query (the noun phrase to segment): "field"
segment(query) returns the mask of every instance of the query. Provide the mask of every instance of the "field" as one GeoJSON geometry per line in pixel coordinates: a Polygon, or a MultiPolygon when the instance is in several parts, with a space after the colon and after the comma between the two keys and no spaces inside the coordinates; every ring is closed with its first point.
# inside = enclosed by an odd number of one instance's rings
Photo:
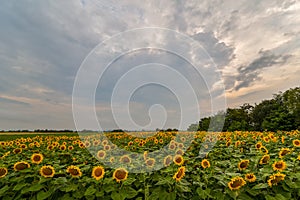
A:
{"type": "Polygon", "coordinates": [[[276,200],[297,199],[300,195],[300,131],[282,132],[237,132],[208,133],[204,132],[181,132],[135,133],[135,135],[128,133],[83,134],[79,136],[75,134],[46,134],[0,135],[0,196],[5,199],[144,199],[258,199],[276,200]]]}

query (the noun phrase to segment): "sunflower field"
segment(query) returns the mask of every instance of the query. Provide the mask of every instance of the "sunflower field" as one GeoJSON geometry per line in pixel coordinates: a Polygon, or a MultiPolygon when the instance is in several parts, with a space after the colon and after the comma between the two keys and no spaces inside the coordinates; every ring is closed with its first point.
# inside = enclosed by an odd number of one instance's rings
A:
{"type": "Polygon", "coordinates": [[[236,131],[234,132],[211,133],[205,132],[164,132],[150,133],[144,132],[132,134],[128,133],[92,133],[80,136],[67,134],[59,135],[36,135],[0,136],[0,199],[112,199],[116,200],[131,199],[237,199],[245,200],[250,199],[282,200],[287,199],[300,199],[300,131],[282,132],[248,132],[236,131]],[[117,149],[127,152],[132,153],[123,154],[117,153],[117,149]]]}

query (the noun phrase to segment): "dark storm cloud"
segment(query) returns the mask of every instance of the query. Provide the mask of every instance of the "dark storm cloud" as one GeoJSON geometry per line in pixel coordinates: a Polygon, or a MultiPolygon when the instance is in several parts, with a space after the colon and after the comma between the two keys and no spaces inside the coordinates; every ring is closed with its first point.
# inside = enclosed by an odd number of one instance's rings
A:
{"type": "Polygon", "coordinates": [[[242,66],[238,68],[238,73],[239,73],[236,77],[237,85],[235,85],[234,90],[238,91],[239,89],[250,86],[252,84],[256,81],[260,80],[261,78],[260,74],[264,68],[266,68],[278,65],[282,65],[286,63],[291,56],[292,55],[276,55],[270,51],[269,50],[263,51],[265,50],[260,50],[258,54],[259,54],[259,57],[246,66],[242,66]]]}
{"type": "Polygon", "coordinates": [[[194,39],[199,42],[202,46],[207,52],[210,55],[217,67],[221,68],[229,64],[231,60],[235,58],[234,51],[234,47],[227,45],[223,42],[221,42],[215,37],[213,32],[201,32],[194,35],[193,34],[193,39],[194,39]]]}

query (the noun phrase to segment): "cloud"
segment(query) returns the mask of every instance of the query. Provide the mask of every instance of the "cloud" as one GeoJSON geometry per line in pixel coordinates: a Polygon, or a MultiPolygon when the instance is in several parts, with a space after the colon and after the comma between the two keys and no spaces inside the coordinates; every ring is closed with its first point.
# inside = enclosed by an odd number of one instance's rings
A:
{"type": "MultiPolygon", "coordinates": [[[[230,98],[229,105],[235,105],[242,100],[260,101],[262,93],[270,96],[278,89],[274,82],[280,84],[282,90],[298,85],[297,72],[299,71],[300,47],[299,27],[300,23],[300,2],[292,0],[275,1],[271,0],[259,1],[210,0],[204,1],[161,1],[157,0],[146,2],[135,0],[126,1],[104,0],[100,1],[90,0],[60,1],[50,0],[34,2],[27,0],[20,2],[16,0],[2,2],[0,9],[0,68],[1,72],[0,81],[0,88],[2,109],[0,115],[0,126],[7,128],[63,127],[65,123],[68,128],[74,128],[71,104],[73,86],[75,77],[80,65],[88,53],[98,44],[114,35],[133,28],[158,27],[174,30],[186,35],[195,41],[195,45],[201,45],[211,57],[217,68],[211,66],[204,56],[192,47],[188,47],[176,42],[176,38],[164,35],[158,35],[152,43],[159,43],[170,49],[185,50],[190,60],[200,64],[201,75],[186,61],[167,52],[160,52],[155,50],[130,53],[115,61],[107,71],[106,76],[100,81],[96,96],[99,113],[109,128],[116,126],[111,120],[109,112],[109,99],[115,84],[121,76],[134,66],[151,62],[155,62],[171,66],[190,81],[201,103],[205,107],[211,95],[217,98],[222,94],[223,88],[218,76],[222,76],[224,86],[228,94],[237,98],[230,98]],[[279,75],[283,76],[286,80],[278,80],[279,75]],[[250,95],[243,96],[248,91],[250,95]],[[44,109],[37,109],[40,105],[44,109]],[[251,92],[257,90],[261,92],[251,92]]],[[[139,119],[143,125],[148,116],[145,112],[158,98],[154,95],[142,95],[144,89],[144,94],[155,93],[159,96],[160,103],[164,105],[171,101],[170,93],[157,88],[148,89],[144,87],[135,94],[135,103],[131,110],[135,119],[139,119]]],[[[119,49],[110,49],[110,53],[117,53],[121,49],[130,48],[129,43],[120,44],[119,49]]],[[[179,107],[175,104],[170,103],[167,108],[171,113],[179,107]]],[[[136,37],[140,41],[150,36],[146,34],[136,37]]],[[[176,124],[177,118],[168,122],[168,124],[176,124]]],[[[195,119],[185,119],[187,124],[195,119]]],[[[86,76],[86,81],[90,80],[92,76],[86,76]]],[[[104,60],[97,60],[100,64],[104,60]]],[[[163,74],[168,78],[168,73],[163,74]]],[[[204,111],[209,114],[209,109],[204,111]]]]}
{"type": "Polygon", "coordinates": [[[265,68],[272,67],[285,64],[291,56],[292,55],[276,55],[270,51],[269,50],[263,51],[265,50],[261,50],[257,53],[259,57],[252,61],[249,65],[245,66],[242,66],[238,68],[238,73],[239,73],[236,78],[236,84],[234,88],[237,91],[242,88],[247,87],[254,83],[254,82],[262,79],[263,78],[259,76],[260,72],[264,70],[265,68]]]}

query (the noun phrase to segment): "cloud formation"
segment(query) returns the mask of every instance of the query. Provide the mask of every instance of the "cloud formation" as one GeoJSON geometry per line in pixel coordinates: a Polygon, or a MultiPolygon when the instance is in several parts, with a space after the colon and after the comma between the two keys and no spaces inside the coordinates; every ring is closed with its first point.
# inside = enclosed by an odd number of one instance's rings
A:
{"type": "MultiPolygon", "coordinates": [[[[225,87],[228,106],[236,106],[244,102],[254,103],[270,97],[279,90],[283,90],[299,85],[300,38],[299,34],[300,18],[300,2],[291,0],[275,1],[271,0],[259,1],[210,0],[204,1],[155,1],[144,2],[136,0],[126,1],[104,0],[46,1],[2,1],[0,9],[0,119],[0,129],[75,128],[72,116],[72,90],[77,71],[84,59],[98,44],[114,35],[134,28],[159,27],[177,31],[193,39],[196,45],[202,46],[211,58],[217,69],[213,67],[191,47],[188,52],[189,59],[197,63],[203,63],[201,69],[205,77],[200,77],[189,63],[167,52],[149,51],[144,50],[126,55],[112,63],[105,78],[100,82],[96,95],[98,117],[102,119],[106,129],[118,128],[111,119],[109,98],[116,82],[123,73],[136,65],[154,62],[165,64],[177,70],[191,82],[199,98],[199,104],[208,109],[201,111],[202,116],[210,114],[208,99],[210,94],[217,98],[222,94],[223,86],[225,87]],[[222,83],[217,77],[221,75],[222,83]]],[[[132,105],[132,115],[143,125],[150,119],[145,112],[157,97],[149,94],[156,90],[160,105],[166,105],[167,110],[175,119],[169,118],[168,124],[174,127],[181,113],[175,112],[179,105],[170,103],[170,93],[154,87],[144,88],[148,95],[143,95],[143,90],[138,90],[134,97],[136,107],[132,105]]],[[[166,48],[187,48],[174,43],[174,38],[161,35],[152,42],[164,44],[166,48]]],[[[186,124],[197,121],[197,119],[185,119],[186,124]]],[[[119,49],[111,49],[112,53],[117,53],[119,49]]]]}

